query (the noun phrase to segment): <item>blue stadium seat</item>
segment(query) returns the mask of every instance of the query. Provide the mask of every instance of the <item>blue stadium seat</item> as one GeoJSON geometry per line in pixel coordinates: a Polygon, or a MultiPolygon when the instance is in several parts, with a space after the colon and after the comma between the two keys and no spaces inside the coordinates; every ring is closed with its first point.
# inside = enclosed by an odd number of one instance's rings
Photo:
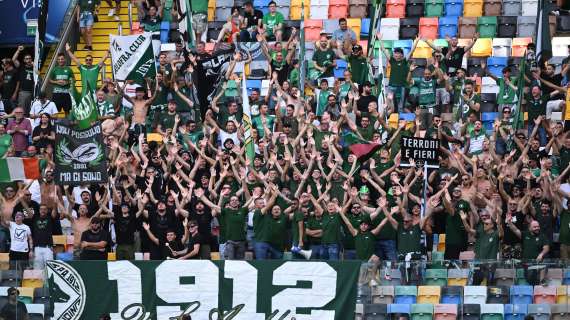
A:
{"type": "Polygon", "coordinates": [[[336,62],[336,66],[334,69],[334,77],[337,78],[344,78],[344,72],[348,67],[348,65],[346,61],[341,59],[337,59],[336,62]]]}
{"type": "Polygon", "coordinates": [[[395,289],[395,297],[394,302],[397,304],[411,304],[416,303],[417,295],[417,287],[415,286],[396,286],[395,289]]]}
{"type": "Polygon", "coordinates": [[[443,287],[442,288],[441,299],[441,303],[444,304],[462,304],[463,292],[463,287],[461,286],[445,286],[443,287]]]}
{"type": "Polygon", "coordinates": [[[570,284],[570,269],[564,269],[564,273],[563,284],[566,285],[570,284]]]}
{"type": "Polygon", "coordinates": [[[511,287],[511,291],[510,294],[511,298],[510,300],[511,304],[531,304],[533,299],[533,291],[534,291],[532,286],[524,285],[516,285],[511,287]]]}
{"type": "Polygon", "coordinates": [[[262,90],[261,89],[262,85],[262,81],[260,80],[246,80],[246,86],[248,94],[249,95],[251,95],[251,91],[254,89],[262,90]]]}
{"type": "Polygon", "coordinates": [[[68,261],[72,261],[73,259],[73,253],[67,252],[61,252],[56,254],[56,258],[57,260],[68,261]]]}
{"type": "Polygon", "coordinates": [[[447,16],[445,17],[440,17],[439,20],[439,36],[440,38],[444,38],[447,36],[451,37],[455,37],[457,36],[458,28],[458,17],[452,16],[447,16]]]}
{"type": "Polygon", "coordinates": [[[400,120],[404,120],[410,122],[415,120],[415,114],[413,113],[399,113],[399,118],[400,120]]]}
{"type": "Polygon", "coordinates": [[[411,40],[395,40],[393,44],[393,48],[402,48],[404,53],[404,55],[408,55],[411,50],[413,43],[413,41],[411,40]]]}
{"type": "Polygon", "coordinates": [[[527,305],[525,304],[505,304],[504,307],[504,320],[523,320],[527,313],[527,305]]]}
{"type": "Polygon", "coordinates": [[[487,60],[487,68],[489,72],[493,75],[497,77],[502,77],[502,69],[508,66],[508,57],[489,57],[487,60]]]}
{"type": "Polygon", "coordinates": [[[454,16],[458,17],[463,15],[463,0],[445,0],[445,16],[454,16]]]}
{"type": "MultiPolygon", "coordinates": [[[[253,2],[253,6],[257,9],[263,12],[264,15],[268,13],[269,11],[269,2],[271,2],[271,0],[254,0],[253,2]]],[[[307,16],[306,18],[308,18],[307,16]]]]}
{"type": "Polygon", "coordinates": [[[370,18],[363,18],[361,24],[361,37],[369,37],[369,36],[370,22],[371,24],[370,18]]]}
{"type": "Polygon", "coordinates": [[[410,314],[411,311],[410,304],[391,304],[389,305],[388,306],[388,313],[391,314],[410,314]]]}
{"type": "Polygon", "coordinates": [[[168,43],[170,27],[170,22],[168,21],[162,21],[160,25],[160,41],[163,43],[168,43]]]}

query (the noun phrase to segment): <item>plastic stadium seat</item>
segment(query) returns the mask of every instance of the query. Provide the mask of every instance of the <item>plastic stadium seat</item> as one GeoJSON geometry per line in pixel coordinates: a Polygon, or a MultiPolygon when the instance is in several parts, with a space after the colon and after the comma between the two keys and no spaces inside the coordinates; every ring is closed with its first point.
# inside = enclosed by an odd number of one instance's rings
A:
{"type": "Polygon", "coordinates": [[[326,19],[328,20],[323,20],[323,28],[326,33],[330,35],[332,35],[333,32],[339,28],[338,21],[339,20],[331,19],[326,19]]]}
{"type": "Polygon", "coordinates": [[[361,19],[352,18],[348,18],[350,19],[347,19],[347,26],[353,30],[356,35],[358,41],[360,40],[361,26],[361,19]]]}
{"type": "Polygon", "coordinates": [[[502,17],[498,17],[498,29],[497,36],[500,37],[507,38],[511,38],[516,37],[517,31],[517,17],[515,16],[500,16],[502,17]]]}
{"type": "MultiPolygon", "coordinates": [[[[291,0],[290,5],[291,6],[290,11],[290,19],[295,20],[301,20],[301,8],[302,0],[291,0]]],[[[305,2],[304,0],[304,18],[307,19],[310,17],[310,0],[306,0],[305,2]]]]}
{"type": "Polygon", "coordinates": [[[357,303],[365,304],[369,304],[372,300],[371,295],[372,295],[370,287],[366,285],[362,285],[357,287],[357,295],[356,299],[357,303]]]}
{"type": "Polygon", "coordinates": [[[506,57],[489,57],[487,60],[487,68],[489,72],[493,75],[497,77],[502,77],[502,69],[508,66],[508,58],[506,57]]]}
{"type": "MultiPolygon", "coordinates": [[[[494,93],[492,94],[497,94],[499,90],[499,88],[495,81],[490,77],[482,77],[481,84],[481,93],[484,94],[489,94],[494,93]]],[[[512,295],[512,290],[511,292],[511,297],[512,295]]]]}
{"type": "Polygon", "coordinates": [[[427,59],[432,57],[432,54],[433,50],[427,43],[423,41],[419,41],[417,45],[415,50],[412,55],[413,58],[422,58],[427,59]]]}
{"type": "Polygon", "coordinates": [[[349,13],[350,17],[355,18],[362,18],[366,17],[367,14],[368,0],[349,0],[349,13]]]}
{"type": "Polygon", "coordinates": [[[360,32],[361,37],[365,37],[368,38],[369,36],[369,32],[371,21],[369,18],[365,18],[361,20],[361,34],[360,32]]]}
{"type": "Polygon", "coordinates": [[[500,0],[484,0],[483,11],[485,16],[500,16],[502,12],[502,1],[500,0]]]}
{"type": "Polygon", "coordinates": [[[488,57],[492,55],[492,39],[488,38],[479,38],[475,43],[475,44],[471,50],[471,56],[474,57],[488,57]]]}
{"type": "Polygon", "coordinates": [[[337,19],[344,18],[348,17],[348,0],[329,0],[329,19],[337,19]]]}
{"type": "Polygon", "coordinates": [[[406,4],[406,16],[409,17],[421,17],[425,14],[424,13],[425,0],[408,0],[406,4]]]}
{"type": "Polygon", "coordinates": [[[411,304],[416,303],[418,290],[416,286],[396,286],[395,289],[395,294],[394,303],[401,304],[411,304]]]}
{"type": "Polygon", "coordinates": [[[474,36],[476,32],[477,28],[477,18],[471,17],[459,17],[459,37],[461,38],[468,39],[472,39],[474,36]]]}
{"type": "MultiPolygon", "coordinates": [[[[564,269],[564,275],[563,284],[570,284],[570,269],[564,269]]],[[[554,48],[554,43],[557,39],[560,40],[562,39],[560,38],[553,38],[552,40],[553,50],[554,48]]],[[[567,54],[566,55],[562,55],[563,57],[567,57],[567,54]]],[[[566,49],[566,54],[567,52],[568,54],[568,49],[566,49]]],[[[560,56],[558,55],[553,55],[556,56],[560,56]]],[[[568,39],[569,41],[570,39],[570,38],[568,39]]]]}
{"type": "Polygon", "coordinates": [[[463,286],[467,285],[467,283],[469,275],[469,269],[450,269],[448,272],[448,283],[446,283],[450,286],[463,286]]]}
{"type": "Polygon", "coordinates": [[[522,11],[521,9],[522,16],[536,16],[538,8],[538,0],[522,0],[522,11]]]}
{"type": "Polygon", "coordinates": [[[439,18],[439,25],[438,23],[439,32],[438,34],[439,38],[444,38],[447,36],[452,37],[456,37],[458,32],[458,17],[452,16],[445,16],[447,17],[443,17],[439,18]]]}
{"type": "Polygon", "coordinates": [[[386,17],[391,18],[403,18],[405,17],[405,13],[406,1],[404,0],[387,0],[386,3],[386,17]]]}
{"type": "Polygon", "coordinates": [[[380,281],[381,285],[389,285],[396,286],[400,285],[402,277],[401,273],[399,269],[393,269],[389,270],[389,273],[387,277],[387,272],[384,268],[380,273],[380,281]]]}
{"type": "Polygon", "coordinates": [[[441,291],[441,287],[439,286],[419,286],[418,289],[417,303],[422,304],[427,303],[436,304],[440,302],[441,291]]]}
{"type": "Polygon", "coordinates": [[[551,308],[551,320],[566,320],[570,318],[570,306],[567,304],[554,304],[550,306],[551,308]]]}
{"type": "MultiPolygon", "coordinates": [[[[510,296],[509,293],[509,287],[505,286],[487,286],[487,304],[504,304],[509,303],[510,296]]],[[[493,122],[496,119],[497,115],[494,115],[487,118],[482,118],[483,121],[488,121],[492,118],[493,122]]],[[[490,111],[486,114],[491,113],[490,111]]]]}
{"type": "Polygon", "coordinates": [[[420,28],[419,24],[421,18],[417,18],[413,17],[414,18],[406,18],[400,19],[399,34],[399,38],[402,39],[415,39],[415,38],[419,33],[420,28]]]}
{"type": "Polygon", "coordinates": [[[463,14],[463,1],[461,0],[445,0],[445,15],[448,16],[462,16],[463,14]]]}
{"type": "Polygon", "coordinates": [[[504,307],[504,319],[507,320],[523,320],[527,313],[527,305],[525,304],[505,304],[504,307]]]}
{"type": "Polygon", "coordinates": [[[481,320],[503,320],[504,311],[504,307],[503,304],[482,304],[481,307],[481,320]]]}
{"type": "MultiPolygon", "coordinates": [[[[481,109],[480,107],[481,112],[486,112],[493,113],[497,112],[497,106],[496,102],[497,98],[495,93],[482,93],[480,94],[481,98],[481,109]]],[[[509,301],[509,296],[511,295],[507,295],[507,301],[509,301]]],[[[510,283],[506,288],[510,288],[510,283]]]]}
{"type": "Polygon", "coordinates": [[[444,0],[425,0],[424,15],[426,17],[439,17],[444,15],[444,0]]]}
{"type": "Polygon", "coordinates": [[[570,30],[570,16],[558,16],[557,19],[557,31],[564,32],[569,32],[570,30]]]}
{"type": "Polygon", "coordinates": [[[436,304],[434,307],[434,320],[456,320],[457,318],[457,305],[453,304],[436,304]]]}
{"type": "MultiPolygon", "coordinates": [[[[496,119],[498,119],[499,114],[496,112],[481,112],[481,119],[483,123],[484,127],[486,131],[492,133],[493,127],[493,125],[496,119]]],[[[508,296],[506,296],[506,302],[508,302],[508,296]]],[[[489,299],[490,298],[486,299],[489,300],[489,299]]]]}
{"type": "Polygon", "coordinates": [[[290,18],[290,9],[291,9],[289,5],[280,5],[278,4],[275,10],[283,15],[285,20],[289,20],[290,18]]]}
{"type": "Polygon", "coordinates": [[[441,303],[446,304],[460,304],[462,303],[463,293],[463,286],[443,286],[441,290],[441,303]]]}
{"type": "Polygon", "coordinates": [[[344,72],[348,67],[346,60],[338,59],[336,61],[336,66],[334,69],[334,77],[337,78],[344,78],[344,72]]]}
{"type": "Polygon", "coordinates": [[[382,18],[380,22],[381,27],[379,28],[382,32],[382,39],[389,40],[398,40],[399,38],[400,19],[396,18],[382,18]]]}
{"type": "Polygon", "coordinates": [[[532,42],[532,38],[528,37],[529,38],[514,38],[512,42],[511,48],[512,48],[511,56],[514,57],[523,57],[525,53],[528,44],[532,42]]]}
{"type": "Polygon", "coordinates": [[[427,17],[423,17],[419,19],[419,34],[421,38],[432,39],[436,39],[438,36],[438,18],[436,17],[431,18],[427,17]]]}
{"type": "Polygon", "coordinates": [[[528,315],[529,315],[533,316],[534,320],[550,320],[550,312],[551,314],[550,305],[548,304],[529,304],[528,307],[528,315]]]}
{"type": "Polygon", "coordinates": [[[312,0],[310,4],[310,19],[320,19],[324,20],[328,18],[328,14],[329,0],[312,0]]]}
{"type": "Polygon", "coordinates": [[[413,304],[411,308],[411,320],[429,320],[433,319],[433,305],[431,304],[413,304]]]}
{"type": "Polygon", "coordinates": [[[535,31],[536,21],[536,17],[526,16],[519,16],[517,19],[517,37],[531,37],[534,35],[535,31]]]}
{"type": "Polygon", "coordinates": [[[424,284],[430,286],[445,286],[447,283],[448,274],[447,273],[447,269],[426,269],[425,272],[424,280],[424,284]]]}
{"type": "Polygon", "coordinates": [[[483,15],[483,0],[465,0],[464,5],[463,16],[468,17],[479,17],[483,15]]]}
{"type": "Polygon", "coordinates": [[[305,20],[304,22],[305,34],[305,40],[308,41],[315,41],[319,40],[321,30],[323,29],[323,21],[321,20],[305,20]]]}
{"type": "Polygon", "coordinates": [[[1,279],[0,285],[4,287],[20,287],[20,285],[22,278],[22,273],[21,271],[13,270],[3,270],[1,273],[1,279]]]}
{"type": "MultiPolygon", "coordinates": [[[[552,46],[553,56],[558,57],[567,57],[570,53],[568,49],[568,47],[570,44],[570,37],[554,37],[551,41],[552,46]]],[[[570,269],[565,269],[564,274],[565,284],[570,284],[570,269]]]]}
{"type": "Polygon", "coordinates": [[[482,38],[495,38],[497,34],[497,17],[491,16],[484,16],[478,18],[477,32],[479,33],[481,39],[482,38]]]}
{"type": "Polygon", "coordinates": [[[557,286],[535,286],[534,289],[533,302],[536,304],[552,304],[556,303],[557,290],[557,286]]]}
{"type": "Polygon", "coordinates": [[[563,279],[563,269],[557,268],[551,268],[553,269],[548,269],[548,271],[546,275],[546,280],[548,285],[553,286],[557,286],[562,285],[563,279]]]}
{"type": "Polygon", "coordinates": [[[45,311],[45,306],[42,304],[35,304],[31,303],[33,304],[26,304],[26,308],[28,312],[29,315],[29,319],[43,319],[45,311]]]}
{"type": "Polygon", "coordinates": [[[38,288],[43,287],[43,280],[44,276],[42,270],[24,270],[23,274],[22,287],[38,288]]]}
{"type": "Polygon", "coordinates": [[[482,304],[486,303],[487,291],[485,286],[465,286],[464,289],[464,303],[467,304],[482,304]]]}
{"type": "Polygon", "coordinates": [[[228,17],[230,17],[231,13],[231,7],[216,7],[215,12],[215,20],[218,21],[227,21],[228,17]]]}
{"type": "Polygon", "coordinates": [[[533,288],[532,286],[524,285],[516,285],[511,287],[510,293],[511,297],[510,302],[513,304],[531,304],[533,300],[533,288]]]}
{"type": "Polygon", "coordinates": [[[480,319],[481,309],[481,305],[479,304],[464,304],[460,310],[462,313],[462,319],[465,320],[478,320],[480,319]]]}
{"type": "Polygon", "coordinates": [[[563,286],[557,286],[557,292],[556,303],[561,304],[567,304],[568,302],[568,287],[565,285],[561,285],[563,286]]]}
{"type": "Polygon", "coordinates": [[[391,314],[405,314],[409,315],[411,312],[411,305],[409,304],[389,304],[388,307],[388,313],[391,314]]]}
{"type": "Polygon", "coordinates": [[[553,15],[550,15],[549,18],[550,34],[552,38],[556,33],[557,29],[557,17],[553,15]]]}
{"type": "Polygon", "coordinates": [[[506,16],[519,16],[521,13],[521,7],[522,5],[521,0],[503,0],[503,15],[506,16]]]}
{"type": "MultiPolygon", "coordinates": [[[[496,38],[494,39],[493,40],[493,56],[496,57],[507,57],[511,55],[511,43],[513,40],[509,38],[496,38]]],[[[508,269],[504,269],[502,270],[506,270],[508,269]]],[[[514,274],[514,270],[513,268],[513,272],[514,274]]]]}
{"type": "Polygon", "coordinates": [[[404,54],[404,55],[408,55],[413,45],[413,41],[411,40],[398,40],[393,42],[393,48],[400,48],[403,50],[404,54]]]}
{"type": "Polygon", "coordinates": [[[387,309],[387,305],[385,304],[367,304],[365,305],[364,306],[364,318],[368,320],[368,319],[375,320],[385,320],[388,318],[387,309]]]}
{"type": "Polygon", "coordinates": [[[374,286],[376,287],[372,287],[372,303],[377,304],[389,304],[393,303],[394,299],[394,287],[392,286],[374,286]]]}

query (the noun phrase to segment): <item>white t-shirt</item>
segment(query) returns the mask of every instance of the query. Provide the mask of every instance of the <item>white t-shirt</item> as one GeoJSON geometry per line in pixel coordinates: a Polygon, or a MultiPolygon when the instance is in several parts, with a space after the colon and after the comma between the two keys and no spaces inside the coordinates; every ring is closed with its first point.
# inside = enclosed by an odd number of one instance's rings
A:
{"type": "MultiPolygon", "coordinates": [[[[30,114],[36,115],[40,115],[44,113],[51,115],[58,113],[57,107],[56,107],[55,103],[50,100],[46,100],[43,104],[40,100],[35,100],[32,104],[30,111],[30,114]]],[[[32,125],[32,129],[39,125],[40,123],[40,119],[38,116],[38,118],[31,120],[30,120],[32,125]]]]}
{"type": "Polygon", "coordinates": [[[31,230],[27,225],[23,224],[19,225],[14,222],[10,221],[10,228],[11,243],[10,250],[17,252],[29,252],[28,237],[31,236],[31,230]]]}

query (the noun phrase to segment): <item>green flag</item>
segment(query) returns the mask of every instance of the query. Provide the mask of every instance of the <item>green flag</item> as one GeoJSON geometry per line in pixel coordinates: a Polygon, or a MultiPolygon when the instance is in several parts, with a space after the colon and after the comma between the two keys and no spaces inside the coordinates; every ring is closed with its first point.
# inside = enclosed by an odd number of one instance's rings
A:
{"type": "Polygon", "coordinates": [[[551,10],[550,3],[543,0],[539,0],[537,15],[537,20],[535,33],[536,53],[536,60],[540,67],[544,66],[552,56],[552,48],[550,32],[549,18],[549,14],[551,10]]]}
{"type": "Polygon", "coordinates": [[[299,87],[302,98],[305,96],[305,91],[304,93],[305,87],[306,70],[305,53],[305,39],[304,16],[304,1],[302,0],[301,5],[301,14],[300,37],[300,53],[299,64],[300,68],[299,77],[299,87]]]}
{"type": "MultiPolygon", "coordinates": [[[[524,76],[526,72],[526,59],[521,59],[519,67],[519,74],[517,78],[517,99],[518,97],[517,107],[513,116],[513,128],[515,131],[520,129],[524,127],[524,115],[522,111],[522,103],[524,92],[525,80],[524,76]]],[[[526,57],[526,52],[525,55],[526,57]]]]}
{"type": "Polygon", "coordinates": [[[243,110],[243,114],[244,134],[244,138],[246,150],[246,155],[252,164],[255,157],[255,148],[252,135],[252,121],[251,110],[248,97],[247,90],[247,84],[245,74],[245,72],[242,72],[242,82],[241,84],[242,88],[243,110]]]}
{"type": "Polygon", "coordinates": [[[79,100],[78,99],[79,103],[75,103],[73,107],[71,112],[71,116],[73,120],[77,121],[77,127],[80,129],[84,129],[90,127],[92,123],[97,120],[98,114],[97,107],[94,96],[94,93],[92,89],[88,84],[85,90],[86,94],[79,100]]]}

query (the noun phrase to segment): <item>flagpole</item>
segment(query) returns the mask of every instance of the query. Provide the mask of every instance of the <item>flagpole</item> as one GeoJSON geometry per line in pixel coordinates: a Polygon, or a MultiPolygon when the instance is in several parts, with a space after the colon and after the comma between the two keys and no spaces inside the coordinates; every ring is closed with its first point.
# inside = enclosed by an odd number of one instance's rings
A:
{"type": "Polygon", "coordinates": [[[300,57],[299,86],[300,94],[304,99],[305,93],[305,79],[306,75],[305,64],[305,45],[304,10],[304,0],[301,0],[301,9],[300,42],[300,57]]]}
{"type": "Polygon", "coordinates": [[[253,142],[252,133],[252,128],[251,111],[247,89],[245,72],[242,72],[242,83],[241,85],[242,89],[243,111],[243,116],[244,134],[245,148],[247,159],[249,159],[252,165],[255,155],[255,150],[253,142]]]}

